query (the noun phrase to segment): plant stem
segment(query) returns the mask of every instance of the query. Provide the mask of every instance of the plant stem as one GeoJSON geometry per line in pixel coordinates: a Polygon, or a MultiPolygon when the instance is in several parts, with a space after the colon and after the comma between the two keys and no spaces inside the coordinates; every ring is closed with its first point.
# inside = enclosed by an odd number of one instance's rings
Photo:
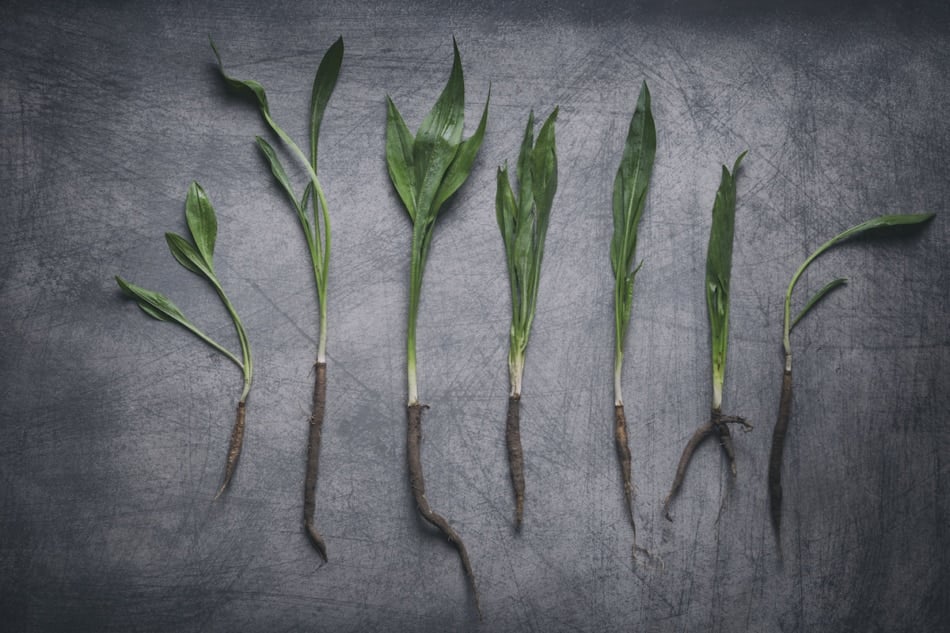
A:
{"type": "Polygon", "coordinates": [[[615,351],[614,380],[615,406],[623,407],[622,390],[622,379],[623,357],[623,352],[619,344],[615,351]]]}
{"type": "Polygon", "coordinates": [[[243,359],[244,387],[240,398],[240,402],[245,402],[250,389],[253,375],[253,366],[249,342],[243,326],[237,314],[235,309],[229,300],[220,284],[215,278],[211,280],[213,286],[219,295],[227,310],[233,322],[241,346],[243,359]]]}

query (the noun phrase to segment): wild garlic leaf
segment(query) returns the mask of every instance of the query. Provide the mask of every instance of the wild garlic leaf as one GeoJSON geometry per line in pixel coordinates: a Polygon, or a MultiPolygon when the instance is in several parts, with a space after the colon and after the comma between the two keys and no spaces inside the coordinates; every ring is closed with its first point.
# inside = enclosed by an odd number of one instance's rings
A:
{"type": "Polygon", "coordinates": [[[386,154],[388,173],[410,217],[415,220],[416,206],[415,196],[416,184],[414,164],[414,139],[395,105],[391,99],[387,96],[387,131],[386,154]]]}
{"type": "Polygon", "coordinates": [[[838,278],[828,283],[815,294],[808,302],[791,324],[791,328],[794,328],[801,319],[819,302],[828,294],[835,289],[847,283],[847,278],[838,278]]]}
{"type": "Polygon", "coordinates": [[[344,51],[343,37],[339,37],[327,51],[322,59],[315,76],[311,95],[310,118],[310,148],[311,164],[314,170],[317,171],[317,164],[319,133],[324,114],[340,73],[344,51]]]}
{"type": "Polygon", "coordinates": [[[170,251],[176,260],[185,268],[192,272],[206,276],[210,279],[214,278],[214,273],[208,267],[200,253],[186,240],[177,234],[169,232],[165,234],[166,241],[170,251]]]}
{"type": "Polygon", "coordinates": [[[707,252],[706,273],[706,295],[712,342],[713,375],[721,377],[724,370],[728,340],[728,327],[731,273],[736,209],[736,171],[747,152],[743,152],[736,160],[731,174],[727,167],[723,166],[720,185],[716,195],[712,213],[712,224],[707,252]]]}
{"type": "Polygon", "coordinates": [[[197,182],[192,182],[187,192],[185,209],[187,223],[198,251],[201,255],[208,269],[213,271],[213,255],[217,231],[217,223],[214,210],[204,191],[197,182]]]}

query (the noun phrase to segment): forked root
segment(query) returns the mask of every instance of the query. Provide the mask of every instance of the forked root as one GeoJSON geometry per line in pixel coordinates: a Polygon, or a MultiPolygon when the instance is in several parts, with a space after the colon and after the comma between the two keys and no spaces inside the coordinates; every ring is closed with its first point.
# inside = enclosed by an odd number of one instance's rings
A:
{"type": "Polygon", "coordinates": [[[743,418],[736,416],[722,416],[720,409],[712,409],[710,420],[698,428],[688,442],[680,458],[672,487],[664,502],[663,513],[667,520],[673,521],[669,511],[673,499],[682,486],[688,465],[695,451],[706,437],[716,433],[729,461],[732,474],[736,476],[735,451],[731,434],[728,428],[727,424],[741,424],[747,431],[752,429],[752,425],[743,418]]]}

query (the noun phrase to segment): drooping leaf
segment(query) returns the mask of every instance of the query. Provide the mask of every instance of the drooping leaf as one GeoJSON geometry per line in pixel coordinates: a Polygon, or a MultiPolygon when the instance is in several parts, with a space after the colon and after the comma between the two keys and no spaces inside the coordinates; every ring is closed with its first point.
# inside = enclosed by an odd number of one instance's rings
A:
{"type": "Polygon", "coordinates": [[[213,255],[217,230],[217,223],[214,210],[204,191],[197,182],[192,182],[188,190],[185,207],[187,223],[193,239],[198,251],[201,255],[208,269],[213,271],[213,255]]]}
{"type": "Polygon", "coordinates": [[[416,213],[416,185],[414,163],[414,140],[400,113],[391,99],[387,96],[387,131],[386,154],[388,173],[410,217],[414,220],[416,213]]]}
{"type": "Polygon", "coordinates": [[[314,170],[317,171],[319,133],[325,111],[339,76],[344,52],[343,38],[339,37],[327,51],[322,59],[315,76],[311,95],[310,116],[310,148],[311,164],[314,170]]]}
{"type": "Polygon", "coordinates": [[[270,114],[268,102],[265,90],[261,84],[252,80],[239,80],[228,75],[225,71],[221,56],[213,40],[209,37],[210,44],[218,63],[220,73],[227,83],[233,87],[237,88],[250,90],[256,98],[260,108],[266,119],[270,119],[270,114]]]}
{"type": "Polygon", "coordinates": [[[801,319],[820,301],[833,290],[847,283],[847,278],[838,278],[831,281],[822,288],[811,298],[792,323],[791,328],[794,328],[801,319]]]}
{"type": "Polygon", "coordinates": [[[177,234],[169,232],[165,234],[166,241],[170,251],[176,260],[185,268],[194,273],[203,275],[209,278],[213,278],[214,274],[208,267],[200,253],[186,240],[177,234]]]}
{"type": "MultiPolygon", "coordinates": [[[[821,245],[801,264],[792,277],[785,294],[784,317],[784,339],[783,343],[786,354],[791,354],[789,335],[794,325],[791,319],[791,296],[798,281],[809,265],[821,255],[837,244],[868,231],[897,226],[923,224],[933,219],[936,214],[910,214],[882,215],[848,228],[821,245]]],[[[795,322],[802,318],[820,298],[813,299],[799,315],[795,322]]]]}

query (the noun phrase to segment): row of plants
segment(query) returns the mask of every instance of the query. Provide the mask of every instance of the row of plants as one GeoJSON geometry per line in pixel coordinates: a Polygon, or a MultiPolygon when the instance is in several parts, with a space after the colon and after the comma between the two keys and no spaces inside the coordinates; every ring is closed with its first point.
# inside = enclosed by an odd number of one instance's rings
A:
{"type": "MultiPolygon", "coordinates": [[[[490,94],[474,134],[464,139],[464,80],[459,50],[453,39],[454,60],[447,84],[414,135],[388,96],[385,161],[392,184],[411,221],[407,347],[407,453],[410,488],[420,516],[456,546],[479,614],[479,595],[468,551],[461,537],[445,517],[433,510],[427,498],[421,456],[423,404],[417,384],[416,329],[424,272],[435,225],[442,208],[469,177],[486,131],[490,94]]],[[[512,314],[509,335],[508,371],[510,382],[505,435],[515,506],[514,529],[520,530],[524,519],[525,479],[524,454],[520,437],[520,409],[526,354],[537,305],[545,240],[556,196],[558,168],[555,128],[558,112],[555,107],[535,135],[534,112],[530,112],[512,177],[507,164],[498,168],[495,206],[510,282],[512,314]]],[[[223,79],[232,87],[251,96],[267,126],[307,179],[301,191],[295,186],[276,149],[259,135],[256,144],[296,215],[307,246],[317,292],[318,346],[316,350],[303,505],[305,533],[325,561],[328,548],[315,523],[316,491],[327,388],[327,306],[331,243],[330,212],[317,172],[320,127],[342,67],[344,45],[341,37],[324,53],[313,82],[309,115],[309,156],[273,119],[263,85],[227,75],[218,49],[211,43],[223,79]]],[[[637,262],[637,233],[645,210],[656,151],[656,131],[649,90],[644,82],[633,113],[613,187],[613,233],[609,248],[614,283],[614,435],[626,509],[631,526],[633,559],[642,549],[636,544],[635,490],[622,389],[623,358],[632,314],[636,276],[643,262],[637,262]]],[[[717,437],[735,476],[736,456],[730,425],[753,428],[743,417],[722,414],[722,399],[728,344],[731,274],[737,200],[737,175],[746,152],[741,153],[730,169],[723,165],[720,185],[714,197],[705,273],[705,290],[711,342],[712,403],[709,419],[698,427],[684,447],[664,508],[666,518],[697,447],[708,438],[717,437]]],[[[185,215],[191,239],[167,232],[165,241],[177,262],[212,285],[230,315],[240,344],[240,357],[212,339],[189,320],[168,298],[116,276],[119,285],[148,316],[180,325],[235,363],[243,372],[243,385],[228,447],[223,480],[215,499],[227,489],[240,457],[245,430],[246,405],[253,378],[253,361],[247,332],[215,273],[213,261],[217,230],[216,214],[205,191],[195,182],[186,192],[185,215]]],[[[847,239],[873,229],[928,222],[934,214],[882,215],[843,231],[815,250],[793,274],[784,297],[783,343],[785,358],[778,416],[774,429],[768,474],[771,519],[777,539],[780,534],[782,498],[781,476],[783,448],[791,416],[792,386],[790,333],[796,324],[827,295],[847,282],[839,277],[819,289],[792,320],[791,296],[804,271],[816,258],[847,239]]]]}

